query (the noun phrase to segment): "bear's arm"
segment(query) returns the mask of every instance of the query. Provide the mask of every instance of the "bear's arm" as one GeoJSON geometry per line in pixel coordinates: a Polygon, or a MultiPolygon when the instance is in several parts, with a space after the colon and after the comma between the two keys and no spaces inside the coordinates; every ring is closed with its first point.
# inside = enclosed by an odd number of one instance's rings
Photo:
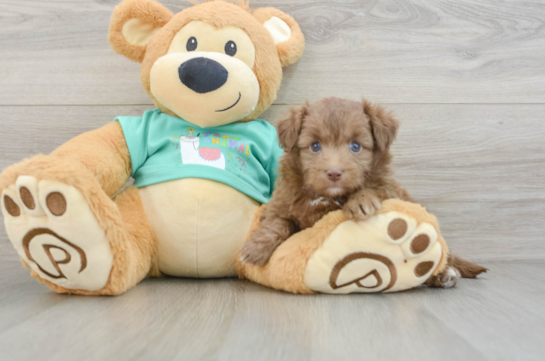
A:
{"type": "Polygon", "coordinates": [[[117,121],[108,124],[101,128],[84,133],[70,140],[51,153],[52,156],[56,156],[80,163],[95,174],[105,192],[111,197],[122,188],[128,180],[131,174],[131,160],[121,125],[117,121]]]}

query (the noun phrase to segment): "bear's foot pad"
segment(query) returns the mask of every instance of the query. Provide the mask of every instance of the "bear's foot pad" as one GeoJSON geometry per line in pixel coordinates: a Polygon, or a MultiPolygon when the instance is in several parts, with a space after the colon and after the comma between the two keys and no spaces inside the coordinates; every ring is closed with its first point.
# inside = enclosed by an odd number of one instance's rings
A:
{"type": "Polygon", "coordinates": [[[421,222],[400,212],[390,212],[377,215],[368,220],[361,222],[346,221],[340,224],[331,234],[309,260],[305,274],[305,284],[312,290],[318,292],[343,294],[357,292],[361,293],[392,292],[413,288],[424,283],[438,266],[442,256],[442,247],[437,241],[438,235],[434,227],[429,223],[421,222]]]}
{"type": "Polygon", "coordinates": [[[1,206],[8,236],[20,256],[41,278],[66,289],[79,289],[96,292],[105,286],[109,277],[113,261],[113,255],[104,231],[99,225],[84,197],[76,188],[57,182],[37,179],[30,176],[20,176],[14,184],[3,191],[1,198],[1,206]]]}

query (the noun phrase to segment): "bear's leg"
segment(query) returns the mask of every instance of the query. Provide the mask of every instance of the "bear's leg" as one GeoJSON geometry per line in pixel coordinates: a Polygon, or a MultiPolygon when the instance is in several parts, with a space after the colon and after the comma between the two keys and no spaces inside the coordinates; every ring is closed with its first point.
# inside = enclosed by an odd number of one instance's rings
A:
{"type": "MultiPolygon", "coordinates": [[[[295,293],[314,293],[390,292],[408,289],[421,285],[432,275],[438,274],[445,269],[449,249],[440,233],[436,218],[419,205],[397,200],[383,201],[382,209],[371,219],[357,223],[347,220],[341,211],[330,213],[312,227],[292,236],[277,249],[267,264],[263,266],[244,265],[238,264],[239,275],[266,286],[295,293]]],[[[258,213],[252,229],[257,227],[259,220],[258,213]]]]}
{"type": "Polygon", "coordinates": [[[149,273],[158,274],[156,263],[156,243],[154,234],[149,226],[138,191],[135,187],[130,187],[112,201],[94,180],[86,174],[71,173],[67,166],[52,173],[55,164],[42,170],[34,168],[35,176],[21,175],[17,177],[15,183],[5,188],[2,194],[1,205],[8,236],[19,254],[24,265],[32,269],[31,274],[57,292],[62,293],[93,295],[118,295],[135,285],[149,273]]]}

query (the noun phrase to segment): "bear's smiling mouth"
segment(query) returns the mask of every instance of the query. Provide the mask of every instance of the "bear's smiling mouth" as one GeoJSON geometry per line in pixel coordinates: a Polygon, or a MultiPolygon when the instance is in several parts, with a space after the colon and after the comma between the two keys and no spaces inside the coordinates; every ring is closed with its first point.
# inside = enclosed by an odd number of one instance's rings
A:
{"type": "Polygon", "coordinates": [[[239,96],[236,102],[230,106],[224,109],[220,110],[216,110],[215,112],[221,112],[226,111],[232,108],[236,105],[237,105],[241,98],[241,92],[239,92],[239,96]]]}

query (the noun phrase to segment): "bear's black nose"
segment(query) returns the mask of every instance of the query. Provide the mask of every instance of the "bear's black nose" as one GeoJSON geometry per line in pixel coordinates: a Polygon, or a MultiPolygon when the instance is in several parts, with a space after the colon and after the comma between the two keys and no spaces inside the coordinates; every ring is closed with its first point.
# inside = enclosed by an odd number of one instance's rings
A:
{"type": "Polygon", "coordinates": [[[205,93],[213,91],[219,88],[226,83],[228,76],[228,72],[226,68],[216,61],[202,57],[191,59],[185,62],[179,67],[178,71],[181,82],[189,88],[198,93],[205,93]]]}

